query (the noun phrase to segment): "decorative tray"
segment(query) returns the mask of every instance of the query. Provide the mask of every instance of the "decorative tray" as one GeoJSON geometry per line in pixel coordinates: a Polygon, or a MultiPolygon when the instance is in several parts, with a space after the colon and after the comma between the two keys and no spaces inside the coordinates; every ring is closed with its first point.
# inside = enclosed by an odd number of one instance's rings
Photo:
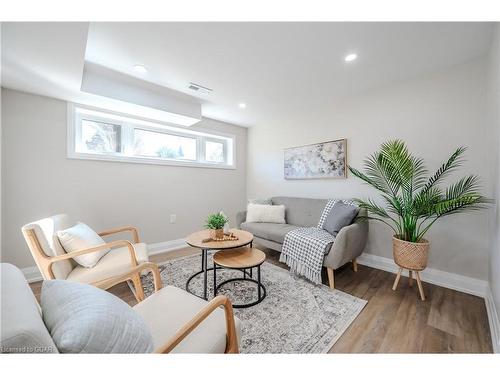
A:
{"type": "Polygon", "coordinates": [[[239,239],[238,237],[231,232],[227,234],[224,234],[223,238],[217,239],[211,238],[207,238],[202,240],[203,243],[215,241],[217,242],[230,241],[235,241],[239,239]]]}

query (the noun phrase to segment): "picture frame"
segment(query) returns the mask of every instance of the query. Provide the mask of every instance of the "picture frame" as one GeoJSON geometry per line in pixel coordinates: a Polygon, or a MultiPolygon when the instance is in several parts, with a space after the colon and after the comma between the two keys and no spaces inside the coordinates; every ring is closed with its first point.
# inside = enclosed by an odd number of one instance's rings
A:
{"type": "Polygon", "coordinates": [[[326,179],[330,178],[337,179],[343,179],[347,178],[347,139],[342,139],[334,140],[294,147],[284,149],[284,179],[289,180],[314,179],[326,179]]]}

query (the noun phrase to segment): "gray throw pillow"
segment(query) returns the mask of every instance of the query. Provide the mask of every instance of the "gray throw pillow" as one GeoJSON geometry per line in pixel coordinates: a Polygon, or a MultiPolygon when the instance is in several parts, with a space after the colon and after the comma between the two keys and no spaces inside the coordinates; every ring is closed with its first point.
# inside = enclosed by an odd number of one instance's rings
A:
{"type": "Polygon", "coordinates": [[[41,304],[43,319],[59,351],[63,353],[147,353],[153,351],[153,341],[152,336],[144,320],[127,304],[112,294],[90,285],[61,280],[48,280],[43,282],[41,294],[41,304]]]}
{"type": "Polygon", "coordinates": [[[327,231],[332,235],[336,236],[341,229],[346,226],[350,225],[359,212],[359,208],[353,205],[343,203],[339,201],[334,204],[329,213],[323,225],[323,229],[327,231]]]}

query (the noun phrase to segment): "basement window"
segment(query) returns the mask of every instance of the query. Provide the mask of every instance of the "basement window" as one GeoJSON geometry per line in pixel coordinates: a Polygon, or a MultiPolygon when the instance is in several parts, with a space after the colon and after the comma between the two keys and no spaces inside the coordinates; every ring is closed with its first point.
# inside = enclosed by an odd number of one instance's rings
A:
{"type": "Polygon", "coordinates": [[[68,111],[68,158],[70,158],[127,162],[217,168],[235,168],[234,157],[234,147],[235,137],[214,132],[201,131],[178,127],[168,124],[153,122],[117,113],[73,104],[69,104],[68,111]]]}

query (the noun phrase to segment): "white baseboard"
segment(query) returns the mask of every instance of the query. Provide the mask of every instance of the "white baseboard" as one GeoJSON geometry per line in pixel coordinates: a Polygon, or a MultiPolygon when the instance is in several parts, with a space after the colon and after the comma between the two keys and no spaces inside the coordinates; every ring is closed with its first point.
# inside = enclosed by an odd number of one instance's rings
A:
{"type": "MultiPolygon", "coordinates": [[[[426,282],[451,289],[485,298],[486,298],[489,289],[489,285],[487,281],[438,270],[436,269],[428,268],[421,272],[421,279],[426,282]]],[[[399,268],[392,259],[371,254],[364,253],[359,257],[357,259],[358,263],[374,268],[379,269],[396,274],[399,268]]]]}
{"type": "Polygon", "coordinates": [[[489,324],[491,335],[493,350],[494,353],[500,353],[500,317],[496,308],[492,293],[490,288],[488,288],[488,292],[485,298],[486,307],[487,311],[489,324]]]}
{"type": "Polygon", "coordinates": [[[157,243],[150,244],[146,247],[148,247],[148,255],[154,255],[162,253],[180,249],[184,248],[188,246],[185,240],[186,239],[176,239],[174,240],[173,240],[157,243]]]}

